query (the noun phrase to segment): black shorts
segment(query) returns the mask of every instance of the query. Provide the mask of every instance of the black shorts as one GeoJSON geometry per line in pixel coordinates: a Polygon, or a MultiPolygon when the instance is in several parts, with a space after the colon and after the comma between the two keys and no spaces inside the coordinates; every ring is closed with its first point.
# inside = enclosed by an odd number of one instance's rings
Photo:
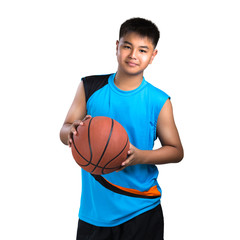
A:
{"type": "Polygon", "coordinates": [[[159,205],[153,209],[142,214],[122,224],[114,227],[98,227],[87,223],[79,219],[78,226],[77,236],[77,240],[163,240],[163,234],[164,226],[163,215],[161,205],[159,205]]]}

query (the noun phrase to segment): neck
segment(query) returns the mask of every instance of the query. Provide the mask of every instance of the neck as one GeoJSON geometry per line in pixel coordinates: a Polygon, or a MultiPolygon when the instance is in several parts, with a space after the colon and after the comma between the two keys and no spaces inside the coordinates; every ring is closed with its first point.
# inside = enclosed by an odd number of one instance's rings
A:
{"type": "Polygon", "coordinates": [[[127,91],[133,90],[137,88],[141,85],[143,78],[143,74],[135,75],[131,75],[122,73],[118,71],[115,76],[114,82],[116,86],[122,90],[127,91]]]}

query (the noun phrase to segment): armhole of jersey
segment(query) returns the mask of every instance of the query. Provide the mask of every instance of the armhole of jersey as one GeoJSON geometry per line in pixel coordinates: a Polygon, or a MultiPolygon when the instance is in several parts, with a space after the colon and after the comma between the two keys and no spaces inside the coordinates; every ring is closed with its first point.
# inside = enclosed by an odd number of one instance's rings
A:
{"type": "Polygon", "coordinates": [[[85,93],[86,99],[86,103],[88,100],[94,93],[95,92],[103,87],[107,84],[108,84],[108,79],[111,74],[106,74],[108,75],[97,75],[85,77],[81,79],[83,81],[85,93]]]}
{"type": "Polygon", "coordinates": [[[155,119],[154,130],[154,141],[158,138],[157,131],[157,124],[159,116],[163,107],[169,98],[170,101],[171,97],[164,92],[163,91],[163,95],[165,99],[163,100],[159,108],[155,117],[156,121],[155,119]]]}

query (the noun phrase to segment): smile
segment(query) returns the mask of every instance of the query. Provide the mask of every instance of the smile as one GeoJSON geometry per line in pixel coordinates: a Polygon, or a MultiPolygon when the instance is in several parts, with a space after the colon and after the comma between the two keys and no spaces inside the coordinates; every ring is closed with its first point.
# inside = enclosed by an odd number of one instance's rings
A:
{"type": "Polygon", "coordinates": [[[139,64],[137,64],[133,62],[127,62],[127,63],[130,67],[134,67],[138,65],[139,64]]]}

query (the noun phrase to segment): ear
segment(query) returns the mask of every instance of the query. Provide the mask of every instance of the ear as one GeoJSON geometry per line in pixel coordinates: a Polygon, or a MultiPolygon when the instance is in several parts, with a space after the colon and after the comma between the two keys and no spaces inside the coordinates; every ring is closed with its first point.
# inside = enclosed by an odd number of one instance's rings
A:
{"type": "Polygon", "coordinates": [[[117,40],[116,43],[116,55],[117,55],[119,44],[119,40],[117,40]]]}
{"type": "Polygon", "coordinates": [[[156,49],[154,49],[151,59],[149,64],[150,64],[154,61],[153,60],[157,54],[158,52],[158,50],[156,49]]]}

